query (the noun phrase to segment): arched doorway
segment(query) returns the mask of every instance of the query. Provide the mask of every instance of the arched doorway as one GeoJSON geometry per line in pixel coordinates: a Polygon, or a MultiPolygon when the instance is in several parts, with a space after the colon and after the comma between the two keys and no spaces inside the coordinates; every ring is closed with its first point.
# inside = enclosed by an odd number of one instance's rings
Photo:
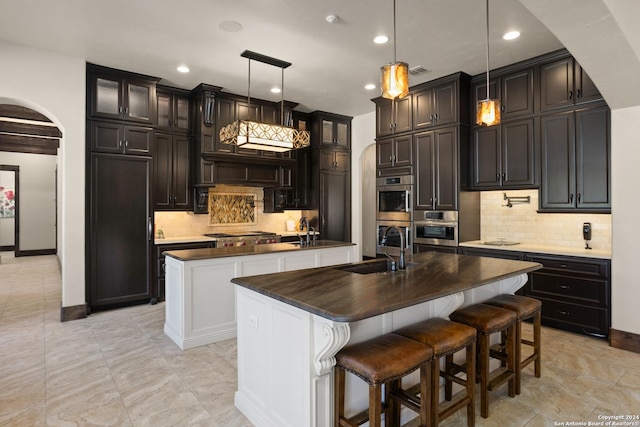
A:
{"type": "Polygon", "coordinates": [[[55,254],[57,250],[57,204],[56,189],[57,155],[62,133],[50,119],[36,111],[22,106],[10,104],[0,104],[0,175],[2,191],[0,198],[3,207],[0,211],[0,250],[14,250],[16,256],[55,254]]]}

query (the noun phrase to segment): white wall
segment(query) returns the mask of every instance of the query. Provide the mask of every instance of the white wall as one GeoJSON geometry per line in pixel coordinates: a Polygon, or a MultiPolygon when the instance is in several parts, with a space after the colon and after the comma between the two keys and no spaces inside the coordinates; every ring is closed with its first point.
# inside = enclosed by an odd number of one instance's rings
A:
{"type": "MultiPolygon", "coordinates": [[[[15,218],[4,217],[6,218],[0,218],[0,247],[5,246],[13,246],[15,241],[15,218]]],[[[8,171],[0,170],[0,187],[7,188],[11,188],[15,189],[15,171],[8,171]]],[[[0,153],[0,164],[8,165],[9,164],[3,160],[2,153],[0,153]]]]}
{"type": "Polygon", "coordinates": [[[0,164],[20,166],[19,177],[19,236],[18,249],[22,251],[56,249],[55,208],[55,182],[56,156],[39,154],[0,152],[0,164]]]}
{"type": "Polygon", "coordinates": [[[612,110],[612,191],[613,201],[612,206],[613,230],[612,265],[612,327],[617,330],[640,334],[640,321],[638,317],[638,301],[640,301],[640,288],[636,270],[638,262],[638,242],[640,242],[640,227],[638,227],[638,212],[640,212],[640,202],[638,188],[640,181],[640,169],[637,162],[640,157],[640,142],[638,136],[638,123],[640,123],[640,106],[612,110]]]}
{"type": "Polygon", "coordinates": [[[0,103],[23,105],[39,112],[51,119],[62,132],[63,136],[58,154],[59,169],[58,182],[59,213],[58,218],[58,254],[62,267],[62,305],[66,307],[85,304],[84,256],[85,190],[85,73],[86,64],[83,59],[64,56],[40,50],[28,48],[0,41],[0,57],[3,65],[0,69],[0,103]]]}
{"type": "MultiPolygon", "coordinates": [[[[361,259],[363,255],[369,255],[369,251],[367,247],[367,253],[363,252],[364,246],[363,233],[363,215],[370,215],[372,212],[371,206],[363,206],[363,188],[367,187],[363,182],[364,174],[367,170],[370,171],[362,158],[370,158],[365,153],[368,147],[375,143],[375,110],[370,113],[355,117],[352,122],[352,167],[351,171],[352,187],[352,241],[356,243],[356,259],[361,259]]],[[[375,162],[373,166],[374,180],[375,178],[375,162]]],[[[375,245],[373,251],[375,256],[375,245]]],[[[372,102],[372,109],[375,107],[372,102]]],[[[364,221],[366,225],[368,221],[364,221]]]]}

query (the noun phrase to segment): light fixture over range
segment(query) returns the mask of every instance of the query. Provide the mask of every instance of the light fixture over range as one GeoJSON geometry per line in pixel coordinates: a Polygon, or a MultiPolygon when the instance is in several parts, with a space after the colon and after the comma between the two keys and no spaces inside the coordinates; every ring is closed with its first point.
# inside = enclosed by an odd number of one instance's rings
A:
{"type": "Polygon", "coordinates": [[[477,108],[476,124],[490,126],[500,124],[500,101],[496,99],[490,99],[489,70],[489,0],[486,0],[486,99],[479,102],[477,108]]]}
{"type": "Polygon", "coordinates": [[[394,54],[394,59],[393,63],[387,64],[381,67],[381,85],[382,97],[389,99],[402,98],[408,95],[409,91],[408,72],[408,63],[404,62],[398,62],[396,59],[396,1],[393,0],[393,32],[394,54]]]}
{"type": "Polygon", "coordinates": [[[306,131],[300,131],[288,125],[292,123],[290,115],[285,121],[284,112],[284,69],[289,67],[291,63],[250,51],[246,50],[240,55],[249,59],[248,76],[249,80],[248,89],[248,104],[251,105],[250,89],[251,67],[251,59],[281,68],[281,121],[280,125],[248,120],[237,120],[224,127],[220,131],[220,139],[222,143],[249,149],[278,152],[283,152],[309,146],[310,142],[310,133],[306,131]]]}

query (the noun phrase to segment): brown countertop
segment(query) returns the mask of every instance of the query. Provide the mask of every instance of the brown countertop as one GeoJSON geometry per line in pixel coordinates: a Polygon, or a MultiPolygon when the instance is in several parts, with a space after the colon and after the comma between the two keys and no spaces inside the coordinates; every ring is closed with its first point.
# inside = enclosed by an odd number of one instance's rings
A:
{"type": "MultiPolygon", "coordinates": [[[[339,270],[346,265],[234,278],[233,283],[334,321],[353,322],[481,286],[502,279],[533,271],[543,267],[537,263],[431,252],[411,255],[407,257],[408,268],[403,271],[381,273],[361,274],[339,270]]],[[[381,262],[379,259],[350,265],[381,262]]]]}
{"type": "Polygon", "coordinates": [[[210,248],[183,250],[163,252],[165,255],[182,261],[188,261],[217,258],[264,254],[289,251],[295,251],[321,249],[346,246],[353,246],[355,243],[326,240],[318,240],[315,245],[301,247],[299,244],[291,243],[278,243],[258,245],[215,248],[210,248]]]}

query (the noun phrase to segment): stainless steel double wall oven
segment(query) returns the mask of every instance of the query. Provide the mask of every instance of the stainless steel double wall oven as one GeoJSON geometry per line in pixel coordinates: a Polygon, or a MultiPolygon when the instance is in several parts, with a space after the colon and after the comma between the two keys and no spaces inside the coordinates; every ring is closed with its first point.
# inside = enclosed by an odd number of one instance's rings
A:
{"type": "Polygon", "coordinates": [[[376,233],[377,237],[376,254],[382,254],[399,255],[401,246],[401,233],[407,253],[412,253],[413,243],[413,192],[414,188],[412,175],[400,175],[389,177],[377,177],[376,200],[376,233]],[[392,227],[387,233],[385,245],[382,244],[384,235],[388,227],[392,227]]]}

